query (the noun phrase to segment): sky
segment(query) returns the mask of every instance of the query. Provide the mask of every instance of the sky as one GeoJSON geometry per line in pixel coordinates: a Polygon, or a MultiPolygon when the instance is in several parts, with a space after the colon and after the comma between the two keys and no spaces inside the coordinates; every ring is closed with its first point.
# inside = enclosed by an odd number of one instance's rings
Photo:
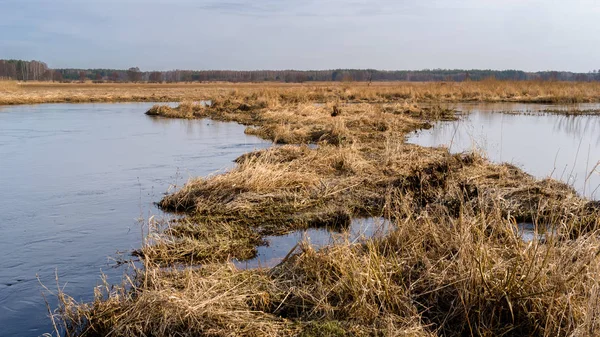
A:
{"type": "Polygon", "coordinates": [[[229,69],[233,70],[371,68],[384,70],[451,69],[516,69],[528,71],[560,70],[582,72],[600,69],[600,0],[349,0],[223,0],[0,0],[0,60],[9,58],[45,61],[51,68],[127,68],[136,66],[145,71],[177,69],[229,69]]]}

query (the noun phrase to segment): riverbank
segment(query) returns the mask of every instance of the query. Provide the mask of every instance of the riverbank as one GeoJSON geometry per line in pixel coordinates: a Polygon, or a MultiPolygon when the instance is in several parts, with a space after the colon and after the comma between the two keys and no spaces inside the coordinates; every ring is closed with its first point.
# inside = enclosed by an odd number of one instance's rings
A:
{"type": "Polygon", "coordinates": [[[160,117],[205,118],[247,124],[246,132],[285,145],[240,156],[234,169],[224,174],[194,180],[159,203],[164,210],[183,212],[185,218],[151,234],[147,243],[136,252],[145,265],[121,287],[105,286],[92,304],[79,304],[64,296],[59,317],[71,335],[103,336],[109,333],[122,336],[229,335],[271,336],[276,335],[322,336],[378,335],[445,336],[468,335],[593,335],[600,323],[596,307],[600,282],[595,276],[600,271],[597,203],[581,198],[571,187],[553,180],[537,180],[510,164],[493,164],[476,154],[450,154],[446,149],[421,147],[404,143],[407,134],[438,120],[454,118],[450,111],[397,103],[339,105],[347,91],[333,91],[324,105],[317,96],[293,95],[293,89],[264,89],[263,94],[249,95],[231,91],[227,97],[198,96],[195,100],[211,98],[212,105],[186,103],[177,108],[155,107],[147,113],[160,117]],[[239,270],[230,261],[253,258],[264,237],[310,227],[345,228],[353,217],[382,217],[392,220],[395,228],[383,238],[339,242],[317,251],[304,241],[272,269],[239,270]],[[544,238],[525,243],[518,234],[518,223],[534,223],[544,238]]]}

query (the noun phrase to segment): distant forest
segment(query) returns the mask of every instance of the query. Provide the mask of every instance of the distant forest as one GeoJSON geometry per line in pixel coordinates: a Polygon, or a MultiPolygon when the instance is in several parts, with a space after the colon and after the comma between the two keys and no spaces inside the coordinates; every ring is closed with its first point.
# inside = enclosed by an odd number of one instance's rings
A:
{"type": "Polygon", "coordinates": [[[304,71],[292,70],[266,70],[244,71],[218,70],[201,70],[142,71],[136,67],[125,69],[50,69],[46,63],[38,61],[8,60],[0,60],[0,79],[9,79],[23,81],[81,82],[90,80],[97,83],[106,82],[139,82],[162,83],[222,81],[229,82],[282,82],[299,83],[313,81],[359,81],[363,82],[380,81],[409,81],[416,82],[439,81],[454,81],[458,82],[467,80],[478,81],[491,78],[502,80],[583,81],[600,81],[600,69],[584,73],[557,71],[527,72],[516,70],[465,70],[429,69],[413,71],[406,70],[388,71],[369,69],[347,69],[304,71]]]}

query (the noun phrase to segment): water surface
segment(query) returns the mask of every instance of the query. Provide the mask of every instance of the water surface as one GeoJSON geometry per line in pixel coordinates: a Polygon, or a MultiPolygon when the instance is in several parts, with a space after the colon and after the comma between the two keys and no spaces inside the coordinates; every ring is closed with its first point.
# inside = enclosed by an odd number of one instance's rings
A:
{"type": "Polygon", "coordinates": [[[452,153],[475,150],[483,152],[491,161],[512,163],[538,178],[552,177],[572,185],[581,194],[594,199],[600,198],[600,170],[596,166],[600,160],[600,116],[592,115],[577,116],[542,113],[546,110],[600,110],[600,104],[560,105],[520,104],[501,103],[497,104],[480,103],[476,104],[454,104],[450,106],[463,113],[460,120],[452,122],[437,122],[432,129],[420,131],[409,138],[409,142],[425,146],[447,146],[452,153]]]}
{"type": "Polygon", "coordinates": [[[351,242],[356,243],[364,241],[364,239],[383,236],[393,229],[392,222],[383,218],[359,218],[351,220],[350,227],[343,231],[330,230],[326,228],[314,228],[293,232],[289,234],[281,236],[272,236],[265,238],[268,245],[257,247],[258,253],[255,259],[247,261],[236,261],[235,264],[240,268],[268,268],[273,267],[281,262],[300,242],[305,241],[316,249],[338,242],[351,242]]]}
{"type": "MultiPolygon", "coordinates": [[[[158,201],[171,185],[182,185],[191,177],[204,176],[233,165],[232,160],[244,153],[271,145],[266,142],[244,134],[244,127],[234,123],[223,123],[206,120],[179,120],[155,118],[143,114],[152,104],[135,103],[131,104],[56,104],[29,106],[0,107],[0,257],[0,336],[36,336],[52,331],[36,274],[42,283],[56,290],[55,272],[66,292],[77,300],[92,300],[93,289],[100,281],[101,272],[106,273],[111,283],[118,283],[124,271],[113,267],[117,253],[139,248],[142,237],[139,220],[161,212],[151,203],[158,201]]],[[[51,304],[55,306],[55,300],[50,297],[51,304]]]]}

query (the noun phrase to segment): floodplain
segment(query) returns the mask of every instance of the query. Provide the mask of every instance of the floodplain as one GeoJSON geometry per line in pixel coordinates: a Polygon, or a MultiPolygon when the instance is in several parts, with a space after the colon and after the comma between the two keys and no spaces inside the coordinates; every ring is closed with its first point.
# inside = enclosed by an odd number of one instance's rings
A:
{"type": "MultiPolygon", "coordinates": [[[[553,178],[551,165],[547,176],[528,173],[528,167],[493,159],[478,151],[454,151],[447,146],[421,146],[408,141],[416,133],[439,129],[443,123],[459,123],[468,112],[445,103],[492,102],[544,104],[544,113],[535,118],[567,115],[571,118],[598,118],[594,106],[575,107],[571,104],[600,102],[600,85],[592,83],[536,82],[491,81],[450,83],[383,83],[225,84],[151,85],[147,84],[65,85],[19,84],[7,85],[0,95],[0,104],[25,104],[55,102],[180,101],[180,105],[158,104],[138,112],[158,121],[168,119],[234,122],[244,125],[246,134],[272,142],[273,146],[238,156],[233,167],[222,173],[194,178],[156,201],[162,211],[179,215],[173,221],[157,223],[151,217],[146,238],[133,252],[133,271],[126,273],[121,284],[108,283],[96,288],[94,300],[81,303],[64,292],[57,292],[60,304],[52,317],[57,331],[73,336],[194,336],[198,335],[305,336],[431,336],[496,335],[594,336],[600,328],[598,308],[600,260],[599,203],[566,181],[553,178]],[[306,231],[290,249],[271,264],[251,263],[271,239],[306,231]],[[358,235],[353,222],[367,218],[385,225],[382,230],[358,235]],[[319,228],[335,234],[327,244],[312,245],[309,234],[319,228]],[[533,235],[525,241],[520,229],[527,223],[533,235]]],[[[598,158],[589,158],[588,178],[594,175],[598,158]]],[[[492,114],[515,114],[507,110],[492,114]]]]}

